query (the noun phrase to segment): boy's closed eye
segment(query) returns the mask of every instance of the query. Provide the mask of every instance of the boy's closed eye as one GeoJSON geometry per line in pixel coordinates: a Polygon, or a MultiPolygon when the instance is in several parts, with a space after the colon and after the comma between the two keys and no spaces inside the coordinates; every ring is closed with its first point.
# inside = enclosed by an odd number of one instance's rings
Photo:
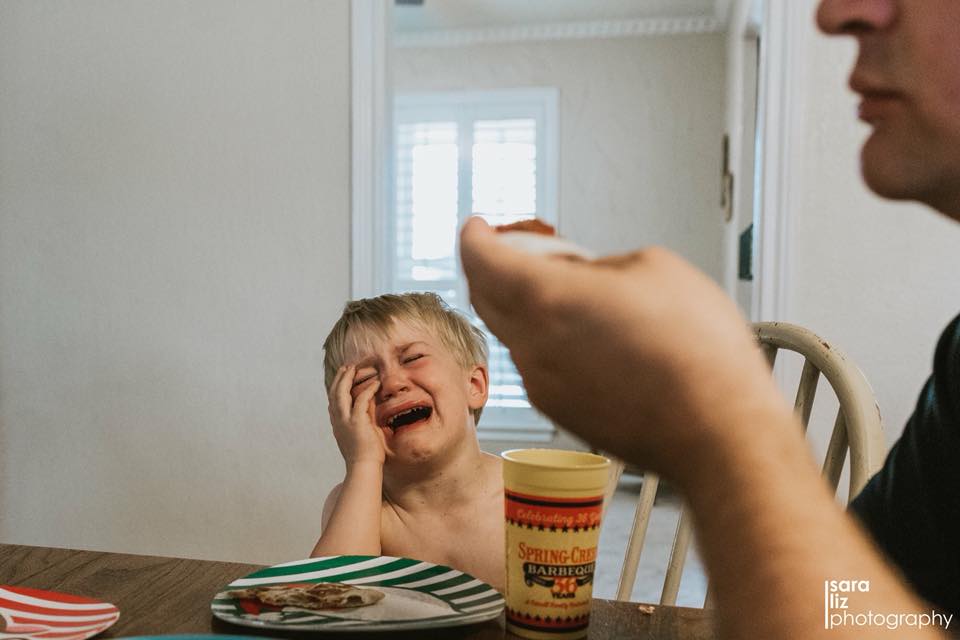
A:
{"type": "Polygon", "coordinates": [[[376,375],[376,373],[365,373],[355,379],[352,385],[352,389],[355,389],[367,382],[373,379],[376,375]]]}
{"type": "MultiPolygon", "coordinates": [[[[367,370],[358,372],[356,377],[351,386],[351,390],[355,390],[363,385],[377,376],[377,372],[375,371],[367,370]]],[[[426,357],[425,353],[416,352],[404,355],[401,359],[401,363],[405,365],[413,363],[426,357]]]]}

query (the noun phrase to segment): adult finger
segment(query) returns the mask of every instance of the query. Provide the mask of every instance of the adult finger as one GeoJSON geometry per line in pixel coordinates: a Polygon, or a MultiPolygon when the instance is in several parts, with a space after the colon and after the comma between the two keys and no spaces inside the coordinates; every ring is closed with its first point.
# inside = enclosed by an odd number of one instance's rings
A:
{"type": "Polygon", "coordinates": [[[538,256],[534,256],[511,247],[500,241],[496,233],[482,218],[475,216],[468,220],[461,232],[460,251],[465,273],[470,285],[471,293],[475,292],[487,303],[498,308],[509,308],[513,306],[511,301],[523,296],[529,287],[528,279],[536,272],[530,266],[543,259],[538,256]]]}
{"type": "Polygon", "coordinates": [[[529,302],[533,294],[556,280],[550,277],[553,270],[564,267],[566,261],[527,253],[513,248],[499,240],[496,233],[479,216],[470,219],[461,231],[460,251],[465,273],[469,285],[471,302],[491,330],[497,335],[508,327],[503,324],[512,318],[517,319],[523,316],[525,303],[529,302]]]}
{"type": "Polygon", "coordinates": [[[627,269],[644,264],[649,253],[658,249],[654,249],[636,250],[629,253],[604,256],[597,259],[592,262],[593,265],[599,267],[610,267],[622,269],[627,269]]]}

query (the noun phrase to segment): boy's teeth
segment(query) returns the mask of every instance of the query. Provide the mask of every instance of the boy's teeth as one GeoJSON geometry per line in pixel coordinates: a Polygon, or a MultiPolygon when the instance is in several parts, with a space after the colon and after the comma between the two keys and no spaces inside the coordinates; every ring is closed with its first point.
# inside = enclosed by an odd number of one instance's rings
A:
{"type": "Polygon", "coordinates": [[[396,414],[389,419],[388,424],[391,425],[396,421],[396,419],[413,411],[413,409],[410,409],[406,410],[396,414]]]}
{"type": "Polygon", "coordinates": [[[395,429],[400,427],[396,426],[397,422],[402,419],[403,425],[413,423],[429,417],[432,412],[432,408],[425,406],[415,406],[407,410],[402,411],[390,417],[386,422],[387,426],[395,429]],[[411,416],[408,421],[407,416],[411,416]]]}

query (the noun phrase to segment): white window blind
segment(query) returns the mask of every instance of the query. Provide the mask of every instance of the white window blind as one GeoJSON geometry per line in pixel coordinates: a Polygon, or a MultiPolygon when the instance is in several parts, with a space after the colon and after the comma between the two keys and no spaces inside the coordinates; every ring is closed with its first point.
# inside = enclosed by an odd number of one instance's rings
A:
{"type": "Polygon", "coordinates": [[[433,291],[464,312],[487,333],[490,350],[490,396],[479,425],[480,436],[489,439],[549,440],[554,427],[531,407],[507,349],[488,332],[469,305],[468,290],[456,255],[457,231],[469,215],[482,215],[493,225],[537,217],[556,224],[556,90],[507,90],[486,92],[398,95],[395,104],[395,202],[391,237],[388,241],[388,284],[392,291],[433,291]]]}

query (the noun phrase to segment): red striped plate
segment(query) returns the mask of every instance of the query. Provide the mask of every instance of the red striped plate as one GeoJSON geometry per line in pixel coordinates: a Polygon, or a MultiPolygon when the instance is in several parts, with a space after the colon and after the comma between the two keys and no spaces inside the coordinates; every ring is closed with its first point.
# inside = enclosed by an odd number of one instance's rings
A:
{"type": "Polygon", "coordinates": [[[61,593],[0,584],[0,613],[6,628],[0,630],[0,640],[18,638],[33,640],[45,639],[54,640],[85,640],[107,629],[118,620],[120,613],[116,606],[84,597],[61,593]]]}

